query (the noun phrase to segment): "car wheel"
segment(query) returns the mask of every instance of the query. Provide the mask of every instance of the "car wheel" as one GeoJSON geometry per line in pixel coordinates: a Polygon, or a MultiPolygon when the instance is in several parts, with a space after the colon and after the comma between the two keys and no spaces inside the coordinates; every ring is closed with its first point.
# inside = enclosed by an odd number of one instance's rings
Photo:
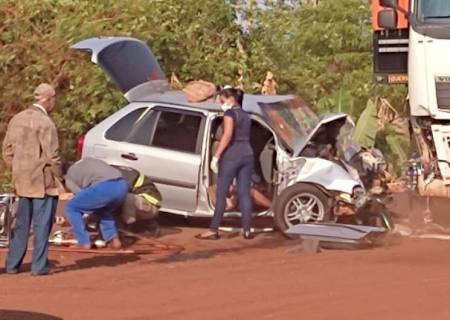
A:
{"type": "Polygon", "coordinates": [[[299,183],[288,188],[281,193],[277,200],[275,208],[275,223],[278,229],[284,233],[286,230],[295,225],[303,223],[311,223],[325,221],[329,221],[330,211],[329,199],[327,195],[318,188],[312,185],[299,183]]]}

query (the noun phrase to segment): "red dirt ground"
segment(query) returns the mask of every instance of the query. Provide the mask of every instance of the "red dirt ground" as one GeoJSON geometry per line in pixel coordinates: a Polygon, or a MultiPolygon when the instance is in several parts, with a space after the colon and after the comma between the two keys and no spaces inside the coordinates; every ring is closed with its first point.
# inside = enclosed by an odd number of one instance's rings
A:
{"type": "MultiPolygon", "coordinates": [[[[7,275],[0,268],[0,310],[17,310],[43,313],[64,319],[131,319],[135,320],[162,319],[362,319],[450,319],[448,300],[450,296],[450,242],[440,241],[403,239],[397,244],[387,247],[359,251],[327,250],[317,254],[308,254],[291,251],[297,242],[285,240],[276,234],[259,235],[256,239],[247,241],[238,237],[207,242],[193,239],[200,228],[187,225],[181,227],[165,227],[162,241],[186,245],[186,251],[178,256],[166,258],[152,255],[136,256],[95,256],[87,254],[51,253],[51,259],[55,266],[53,275],[33,278],[29,273],[29,257],[24,272],[17,275],[7,275]]],[[[7,316],[0,311],[0,319],[43,319],[47,318],[7,316]]],[[[2,265],[6,254],[2,252],[0,258],[2,265]]]]}

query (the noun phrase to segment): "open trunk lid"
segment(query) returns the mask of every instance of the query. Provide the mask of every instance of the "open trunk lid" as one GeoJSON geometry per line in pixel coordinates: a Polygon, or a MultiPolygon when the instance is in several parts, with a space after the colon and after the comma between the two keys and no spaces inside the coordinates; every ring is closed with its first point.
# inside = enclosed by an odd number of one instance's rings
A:
{"type": "Polygon", "coordinates": [[[108,76],[119,88],[123,92],[126,99],[131,102],[140,100],[140,99],[153,93],[163,92],[169,89],[168,81],[152,51],[144,42],[133,38],[125,37],[98,37],[84,40],[75,44],[70,48],[80,51],[87,51],[91,53],[91,61],[101,67],[108,76]]]}

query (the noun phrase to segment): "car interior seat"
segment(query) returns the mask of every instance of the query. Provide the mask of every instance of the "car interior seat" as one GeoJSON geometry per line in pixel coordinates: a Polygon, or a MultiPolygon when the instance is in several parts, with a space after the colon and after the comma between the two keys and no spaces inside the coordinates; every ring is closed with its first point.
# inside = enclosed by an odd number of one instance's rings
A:
{"type": "Polygon", "coordinates": [[[274,163],[275,151],[273,143],[273,138],[268,140],[264,148],[260,154],[259,158],[260,166],[262,174],[263,177],[268,186],[272,186],[273,172],[274,163]]]}

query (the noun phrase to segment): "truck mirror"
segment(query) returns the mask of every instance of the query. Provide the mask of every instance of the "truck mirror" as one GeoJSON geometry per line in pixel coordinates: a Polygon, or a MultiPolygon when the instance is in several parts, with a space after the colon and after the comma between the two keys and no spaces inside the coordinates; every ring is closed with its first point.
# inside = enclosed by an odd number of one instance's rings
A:
{"type": "Polygon", "coordinates": [[[378,11],[377,21],[379,26],[384,29],[396,29],[397,27],[397,23],[398,19],[396,11],[391,9],[386,9],[379,12],[378,11]]]}
{"type": "Polygon", "coordinates": [[[398,6],[398,1],[396,0],[380,0],[380,5],[384,7],[395,8],[399,7],[398,6]]]}

